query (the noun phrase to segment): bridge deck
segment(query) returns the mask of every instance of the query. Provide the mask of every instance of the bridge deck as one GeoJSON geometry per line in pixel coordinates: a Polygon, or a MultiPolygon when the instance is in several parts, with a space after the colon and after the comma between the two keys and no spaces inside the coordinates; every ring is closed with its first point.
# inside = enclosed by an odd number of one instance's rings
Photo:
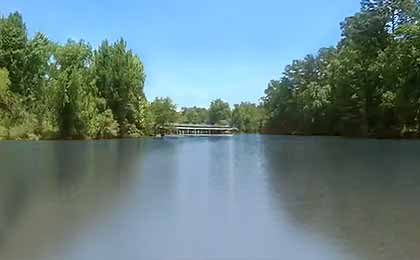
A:
{"type": "Polygon", "coordinates": [[[204,125],[182,124],[173,124],[170,133],[170,135],[185,136],[226,136],[233,135],[237,130],[237,129],[229,126],[209,125],[204,125]]]}

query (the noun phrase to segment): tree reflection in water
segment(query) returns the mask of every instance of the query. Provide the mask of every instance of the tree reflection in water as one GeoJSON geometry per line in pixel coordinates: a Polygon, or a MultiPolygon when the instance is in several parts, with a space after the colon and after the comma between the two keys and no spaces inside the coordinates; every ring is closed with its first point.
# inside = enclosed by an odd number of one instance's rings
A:
{"type": "Polygon", "coordinates": [[[93,221],[118,198],[138,175],[143,163],[143,151],[147,149],[149,141],[118,140],[103,142],[54,142],[5,142],[0,145],[0,153],[2,173],[0,175],[0,259],[42,259],[44,254],[51,255],[51,251],[59,247],[61,243],[69,239],[75,231],[83,229],[89,222],[93,221]]]}
{"type": "Polygon", "coordinates": [[[356,254],[360,255],[361,259],[420,259],[420,206],[418,202],[420,195],[420,162],[417,157],[420,152],[420,143],[415,141],[395,141],[361,140],[333,138],[275,137],[264,137],[265,164],[273,202],[279,210],[288,214],[289,220],[306,233],[323,235],[330,243],[356,254]]]}
{"type": "Polygon", "coordinates": [[[29,259],[172,259],[176,256],[195,260],[203,255],[210,259],[262,259],[358,259],[420,259],[420,253],[420,207],[417,201],[420,194],[420,162],[418,158],[420,143],[415,141],[385,141],[327,138],[281,137],[242,135],[231,138],[199,139],[120,140],[103,142],[5,142],[0,144],[0,259],[14,260],[29,259]]]}

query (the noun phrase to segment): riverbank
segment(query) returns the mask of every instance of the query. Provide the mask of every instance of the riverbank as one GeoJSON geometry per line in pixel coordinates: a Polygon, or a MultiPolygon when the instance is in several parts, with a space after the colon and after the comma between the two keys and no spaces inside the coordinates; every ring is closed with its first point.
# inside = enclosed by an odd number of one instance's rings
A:
{"type": "Polygon", "coordinates": [[[342,134],[334,133],[336,134],[326,133],[314,133],[292,132],[277,131],[273,130],[265,129],[261,131],[261,134],[279,136],[288,136],[317,137],[315,136],[324,137],[334,137],[351,138],[368,139],[391,140],[420,140],[420,133],[413,132],[401,133],[390,132],[386,133],[378,134],[366,134],[368,135],[360,134],[342,134]]]}
{"type": "Polygon", "coordinates": [[[79,141],[102,140],[117,140],[128,139],[149,138],[154,136],[148,135],[138,135],[128,136],[130,135],[123,136],[101,137],[76,136],[68,137],[64,138],[59,136],[58,134],[53,132],[49,133],[40,134],[26,133],[12,132],[4,134],[4,132],[0,131],[0,141],[39,141],[43,140],[48,141],[48,140],[55,141],[79,141]]]}
{"type": "MultiPolygon", "coordinates": [[[[10,138],[0,137],[0,142],[3,141],[104,141],[119,140],[123,140],[150,139],[161,139],[166,137],[169,138],[178,138],[197,137],[201,137],[205,138],[210,137],[233,137],[237,135],[203,135],[199,136],[193,135],[187,135],[183,136],[175,135],[169,135],[161,137],[152,136],[146,135],[141,136],[133,137],[125,136],[127,137],[100,138],[83,138],[79,137],[65,138],[49,138],[32,136],[27,138],[10,138]]],[[[399,136],[395,135],[385,136],[375,136],[353,135],[342,135],[320,134],[314,134],[292,133],[257,133],[257,134],[269,136],[309,137],[337,137],[347,139],[357,139],[396,140],[420,140],[420,136],[416,135],[408,136],[399,136]]],[[[238,135],[244,134],[246,135],[248,133],[242,133],[238,135]]]]}

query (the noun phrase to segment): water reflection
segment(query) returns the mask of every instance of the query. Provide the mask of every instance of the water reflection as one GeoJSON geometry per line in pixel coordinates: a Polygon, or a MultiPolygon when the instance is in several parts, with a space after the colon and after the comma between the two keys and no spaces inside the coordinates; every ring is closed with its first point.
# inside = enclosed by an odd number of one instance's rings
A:
{"type": "Polygon", "coordinates": [[[420,255],[420,224],[418,199],[420,195],[420,163],[418,156],[420,149],[420,142],[360,140],[351,140],[332,138],[296,138],[266,137],[264,146],[267,171],[273,203],[282,212],[287,213],[291,222],[308,234],[320,234],[332,244],[350,252],[358,254],[361,259],[418,259],[420,255]]]}
{"type": "Polygon", "coordinates": [[[82,229],[91,221],[100,216],[99,212],[115,199],[115,194],[122,192],[123,183],[129,183],[136,171],[137,165],[142,163],[142,149],[147,146],[147,142],[138,143],[125,141],[111,142],[5,142],[0,145],[1,168],[0,183],[0,259],[41,259],[51,257],[51,253],[70,238],[78,229],[82,229]]]}
{"type": "Polygon", "coordinates": [[[416,157],[420,149],[420,142],[352,140],[333,138],[274,137],[251,135],[241,135],[233,138],[198,138],[125,140],[98,142],[0,142],[0,259],[15,260],[28,259],[35,260],[76,259],[81,260],[102,259],[320,259],[419,259],[420,226],[418,198],[420,194],[420,162],[416,157]]]}

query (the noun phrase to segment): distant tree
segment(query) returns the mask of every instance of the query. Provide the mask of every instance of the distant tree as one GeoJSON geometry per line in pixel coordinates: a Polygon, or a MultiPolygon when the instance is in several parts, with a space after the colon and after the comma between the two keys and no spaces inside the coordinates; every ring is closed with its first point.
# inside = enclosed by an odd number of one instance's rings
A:
{"type": "Polygon", "coordinates": [[[215,99],[217,100],[212,101],[210,105],[208,113],[209,115],[209,123],[212,124],[230,124],[231,120],[231,110],[229,104],[220,99],[215,99]]]}
{"type": "Polygon", "coordinates": [[[241,102],[243,103],[234,105],[234,108],[232,114],[232,125],[237,128],[242,132],[249,133],[258,133],[261,129],[263,121],[263,109],[255,104],[248,102],[241,102]]]}
{"type": "Polygon", "coordinates": [[[205,124],[209,121],[208,110],[205,108],[193,107],[189,108],[185,107],[181,109],[181,114],[180,119],[182,123],[199,124],[205,124]]]}
{"type": "Polygon", "coordinates": [[[153,120],[153,127],[155,131],[155,134],[159,132],[161,128],[170,127],[171,124],[176,122],[177,120],[178,115],[176,110],[176,106],[170,98],[166,97],[167,98],[157,98],[150,104],[150,108],[149,108],[151,112],[153,120]]]}

